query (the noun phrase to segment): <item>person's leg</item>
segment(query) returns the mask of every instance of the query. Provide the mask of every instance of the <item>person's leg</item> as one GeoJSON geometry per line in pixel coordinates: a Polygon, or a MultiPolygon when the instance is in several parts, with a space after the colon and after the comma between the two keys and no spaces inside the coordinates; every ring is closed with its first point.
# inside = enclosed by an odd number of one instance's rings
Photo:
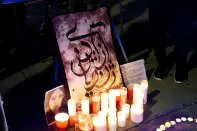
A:
{"type": "Polygon", "coordinates": [[[154,49],[158,64],[157,68],[155,72],[155,78],[158,80],[164,79],[167,75],[166,56],[166,36],[167,28],[169,28],[170,19],[168,13],[168,11],[164,8],[166,8],[165,6],[166,2],[163,1],[153,0],[150,2],[149,8],[150,6],[150,17],[149,15],[150,21],[150,29],[152,41],[154,45],[153,49],[154,49]]]}
{"type": "Polygon", "coordinates": [[[187,60],[187,56],[189,49],[190,46],[192,42],[192,19],[186,12],[186,11],[181,9],[175,16],[174,24],[174,28],[173,33],[175,40],[175,53],[176,69],[175,78],[175,82],[179,83],[183,83],[187,80],[188,76],[188,71],[186,62],[187,60]]]}

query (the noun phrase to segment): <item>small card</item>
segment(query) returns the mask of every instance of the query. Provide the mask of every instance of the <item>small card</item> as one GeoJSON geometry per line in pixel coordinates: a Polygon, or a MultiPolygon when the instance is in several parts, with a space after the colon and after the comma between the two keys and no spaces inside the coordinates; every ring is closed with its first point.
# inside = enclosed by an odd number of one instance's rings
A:
{"type": "Polygon", "coordinates": [[[55,121],[55,119],[54,118],[57,113],[62,112],[66,112],[67,108],[67,103],[64,87],[62,84],[61,86],[59,86],[53,89],[46,92],[45,95],[44,107],[45,111],[46,119],[48,123],[49,126],[53,124],[55,121]]]}
{"type": "Polygon", "coordinates": [[[139,60],[132,62],[124,64],[120,66],[122,74],[124,80],[125,86],[128,86],[128,84],[140,84],[142,80],[147,80],[146,72],[144,64],[144,59],[140,59],[142,60],[139,60]]]}

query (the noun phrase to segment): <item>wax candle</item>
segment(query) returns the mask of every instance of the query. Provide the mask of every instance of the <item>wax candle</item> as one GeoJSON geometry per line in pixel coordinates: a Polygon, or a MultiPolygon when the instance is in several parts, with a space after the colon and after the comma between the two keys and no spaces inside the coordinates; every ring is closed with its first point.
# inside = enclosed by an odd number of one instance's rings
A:
{"type": "Polygon", "coordinates": [[[93,124],[90,118],[87,117],[85,118],[79,122],[79,130],[82,131],[93,131],[93,124]]]}
{"type": "Polygon", "coordinates": [[[108,110],[108,93],[105,92],[101,94],[101,110],[106,111],[108,110]]]}
{"type": "Polygon", "coordinates": [[[99,111],[98,114],[99,117],[103,117],[106,118],[107,116],[107,111],[109,110],[101,110],[103,111],[99,111]]]}
{"type": "Polygon", "coordinates": [[[147,102],[147,97],[148,85],[148,81],[146,80],[142,80],[141,82],[141,86],[143,94],[144,94],[143,103],[146,104],[147,102]]]}
{"type": "Polygon", "coordinates": [[[127,102],[127,88],[125,87],[123,87],[120,92],[120,108],[119,106],[120,110],[122,108],[122,104],[126,104],[127,102]]]}
{"type": "Polygon", "coordinates": [[[68,122],[69,116],[67,113],[59,113],[55,115],[56,126],[58,131],[61,131],[66,130],[67,126],[68,126],[68,122]]]}
{"type": "Polygon", "coordinates": [[[123,104],[122,106],[122,110],[125,114],[126,112],[126,119],[128,119],[129,118],[130,106],[129,104],[123,104]]]}
{"type": "Polygon", "coordinates": [[[128,96],[130,101],[134,100],[133,99],[133,84],[129,84],[128,87],[128,96]]]}
{"type": "Polygon", "coordinates": [[[82,112],[86,114],[87,115],[89,115],[89,107],[90,109],[89,104],[89,98],[84,98],[82,101],[82,112]]]}
{"type": "Polygon", "coordinates": [[[130,116],[132,121],[135,123],[139,123],[143,121],[143,109],[142,109],[135,105],[132,105],[131,108],[130,116]]]}
{"type": "Polygon", "coordinates": [[[84,118],[85,120],[86,114],[83,113],[79,111],[75,114],[77,115],[74,117],[75,125],[75,131],[79,131],[79,126],[80,120],[81,122],[84,118]]]}
{"type": "Polygon", "coordinates": [[[109,108],[108,111],[108,117],[116,117],[116,113],[117,109],[115,108],[109,108]]]}
{"type": "Polygon", "coordinates": [[[142,109],[143,109],[143,102],[144,94],[142,92],[138,92],[138,95],[136,99],[136,104],[135,105],[142,109]]]}
{"type": "Polygon", "coordinates": [[[67,103],[68,105],[68,113],[71,117],[72,116],[76,115],[76,103],[74,99],[69,99],[67,103]]]}
{"type": "Polygon", "coordinates": [[[112,108],[116,108],[116,95],[115,90],[111,89],[109,92],[109,107],[112,108]]]}
{"type": "Polygon", "coordinates": [[[133,84],[133,104],[136,104],[137,98],[141,89],[139,84],[133,84]]]}
{"type": "Polygon", "coordinates": [[[126,125],[126,114],[124,112],[120,111],[119,111],[117,115],[118,117],[118,126],[121,127],[125,127],[126,125]]]}
{"type": "Polygon", "coordinates": [[[108,125],[109,131],[116,131],[117,129],[117,117],[109,116],[108,119],[108,125]]]}
{"type": "Polygon", "coordinates": [[[98,93],[94,93],[93,97],[92,98],[92,113],[97,114],[100,110],[100,97],[98,93]]]}
{"type": "Polygon", "coordinates": [[[94,125],[94,131],[107,131],[107,126],[106,117],[98,116],[96,117],[95,118],[93,123],[94,125]]]}

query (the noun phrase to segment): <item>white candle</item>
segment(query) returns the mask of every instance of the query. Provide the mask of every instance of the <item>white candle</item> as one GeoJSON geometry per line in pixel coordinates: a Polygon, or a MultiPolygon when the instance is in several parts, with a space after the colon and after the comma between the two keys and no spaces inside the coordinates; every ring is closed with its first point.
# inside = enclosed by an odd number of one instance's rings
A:
{"type": "Polygon", "coordinates": [[[122,110],[125,114],[126,112],[126,119],[128,119],[129,118],[130,106],[129,104],[123,104],[122,106],[122,110]]]}
{"type": "Polygon", "coordinates": [[[121,127],[125,127],[126,125],[126,114],[124,112],[120,111],[119,111],[117,115],[118,117],[118,126],[121,127]]]}
{"type": "Polygon", "coordinates": [[[133,84],[133,104],[136,104],[137,98],[141,89],[139,84],[133,84]]]}
{"type": "Polygon", "coordinates": [[[72,116],[76,115],[76,103],[74,99],[69,99],[67,103],[68,105],[68,112],[70,116],[72,116]]]}
{"type": "Polygon", "coordinates": [[[166,122],[165,125],[166,128],[168,128],[172,125],[171,124],[170,122],[166,122]]]}
{"type": "Polygon", "coordinates": [[[89,99],[88,98],[84,98],[82,101],[82,112],[86,114],[87,115],[89,115],[89,99]]]}
{"type": "Polygon", "coordinates": [[[130,117],[131,115],[131,120],[135,123],[139,123],[143,121],[143,109],[142,109],[135,105],[132,105],[131,108],[130,117]]]}
{"type": "Polygon", "coordinates": [[[101,94],[101,110],[103,110],[107,111],[108,109],[108,93],[105,92],[101,94]]]}
{"type": "Polygon", "coordinates": [[[144,95],[143,103],[146,104],[147,103],[147,99],[148,85],[148,81],[147,80],[143,80],[142,79],[141,84],[142,91],[144,95]]]}
{"type": "Polygon", "coordinates": [[[99,117],[103,117],[106,118],[107,116],[107,110],[101,110],[103,111],[99,111],[98,114],[99,117]]]}
{"type": "Polygon", "coordinates": [[[166,129],[165,125],[160,125],[160,128],[162,131],[166,129]]]}
{"type": "Polygon", "coordinates": [[[108,111],[108,117],[116,117],[116,113],[117,109],[115,108],[109,108],[108,111]]]}
{"type": "Polygon", "coordinates": [[[135,105],[142,109],[143,109],[143,102],[144,94],[140,91],[139,91],[137,96],[135,105]]]}
{"type": "Polygon", "coordinates": [[[110,117],[112,116],[108,117],[108,119],[109,131],[116,131],[117,129],[117,117],[110,117]]]}
{"type": "Polygon", "coordinates": [[[100,116],[96,116],[93,123],[94,125],[94,131],[107,131],[107,127],[106,118],[100,116]]]}
{"type": "Polygon", "coordinates": [[[116,94],[115,90],[111,89],[109,92],[109,108],[116,108],[116,94]]]}

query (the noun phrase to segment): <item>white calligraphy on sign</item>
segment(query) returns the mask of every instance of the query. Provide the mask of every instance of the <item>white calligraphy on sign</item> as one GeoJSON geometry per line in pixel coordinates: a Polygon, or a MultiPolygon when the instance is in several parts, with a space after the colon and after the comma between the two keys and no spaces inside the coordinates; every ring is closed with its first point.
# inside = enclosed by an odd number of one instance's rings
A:
{"type": "Polygon", "coordinates": [[[147,80],[146,72],[144,64],[144,60],[142,59],[140,60],[139,60],[132,62],[124,64],[120,66],[121,70],[125,85],[128,86],[128,84],[140,84],[142,80],[147,80]]]}

